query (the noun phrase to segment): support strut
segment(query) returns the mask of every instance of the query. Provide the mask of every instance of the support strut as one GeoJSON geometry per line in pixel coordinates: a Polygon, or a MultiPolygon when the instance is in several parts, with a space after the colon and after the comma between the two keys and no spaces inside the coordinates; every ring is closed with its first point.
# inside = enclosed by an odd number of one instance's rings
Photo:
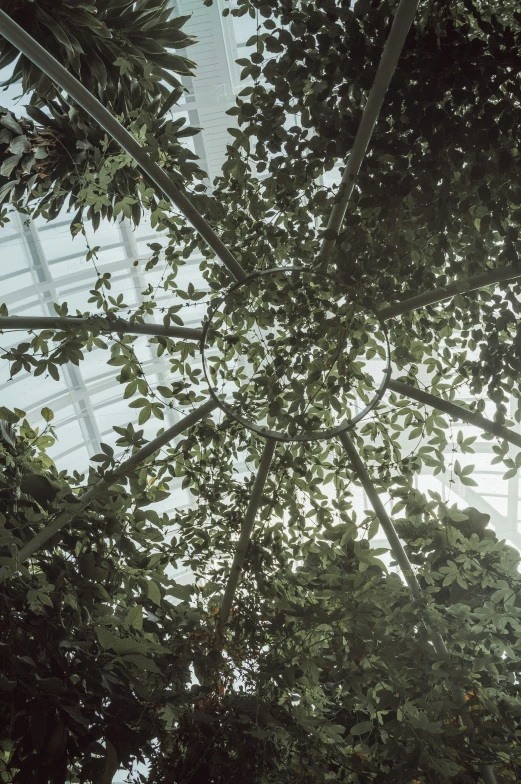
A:
{"type": "MultiPolygon", "coordinates": [[[[65,509],[51,522],[22,547],[17,554],[18,561],[22,563],[36,552],[53,536],[89,506],[92,501],[119,480],[129,475],[135,468],[176,437],[212,412],[218,406],[213,400],[209,400],[194,411],[189,414],[162,434],[145,445],[112,471],[108,472],[102,479],[94,484],[65,509]]],[[[0,571],[0,584],[12,573],[7,567],[3,567],[0,571]]]]}
{"type": "Polygon", "coordinates": [[[394,379],[390,379],[387,389],[443,412],[455,419],[459,419],[499,438],[503,439],[516,446],[521,448],[521,435],[513,430],[468,410],[457,404],[445,400],[430,393],[394,379]]]}
{"type": "MultiPolygon", "coordinates": [[[[376,489],[348,433],[344,431],[339,437],[342,444],[360,481],[388,540],[392,553],[401,570],[408,585],[413,599],[417,602],[422,596],[422,591],[406,553],[376,489]]],[[[436,653],[440,659],[449,660],[449,653],[443,639],[439,633],[428,630],[436,653]]],[[[492,765],[480,762],[480,768],[485,784],[498,784],[492,765]]],[[[467,717],[467,726],[471,732],[474,730],[472,720],[467,717]]],[[[464,694],[461,699],[464,705],[464,694]]]]}
{"type": "Polygon", "coordinates": [[[65,68],[46,50],[4,12],[0,10],[0,32],[12,45],[16,47],[74,100],[130,155],[144,172],[182,213],[223,263],[236,280],[243,280],[247,275],[233,255],[187,197],[177,187],[162,168],[156,164],[133,137],[99,101],[65,68]]]}
{"type": "Polygon", "coordinates": [[[242,526],[227,584],[225,589],[219,614],[217,629],[218,637],[222,638],[227,624],[234,599],[243,565],[263,493],[264,488],[276,446],[276,441],[267,438],[253,487],[250,499],[242,526]]]}
{"type": "MultiPolygon", "coordinates": [[[[370,141],[390,83],[395,70],[418,5],[418,0],[401,0],[398,7],[375,77],[343,175],[339,190],[340,199],[334,206],[327,225],[327,230],[338,233],[344,219],[348,204],[354,189],[355,181],[366,153],[370,141]]],[[[325,263],[328,255],[334,246],[334,239],[323,239],[318,258],[319,263],[325,263]]]]}
{"type": "Polygon", "coordinates": [[[491,285],[514,280],[521,277],[521,267],[511,265],[470,277],[467,281],[456,282],[442,288],[431,290],[386,307],[379,311],[379,316],[384,320],[407,313],[417,309],[442,302],[460,293],[464,294],[491,285]]]}
{"type": "Polygon", "coordinates": [[[186,327],[173,325],[168,327],[161,325],[146,323],[131,322],[120,319],[111,319],[99,316],[83,317],[35,317],[12,316],[8,317],[0,317],[0,331],[11,330],[61,330],[77,328],[84,328],[89,330],[110,333],[174,337],[200,341],[203,333],[201,329],[194,329],[186,327]]]}

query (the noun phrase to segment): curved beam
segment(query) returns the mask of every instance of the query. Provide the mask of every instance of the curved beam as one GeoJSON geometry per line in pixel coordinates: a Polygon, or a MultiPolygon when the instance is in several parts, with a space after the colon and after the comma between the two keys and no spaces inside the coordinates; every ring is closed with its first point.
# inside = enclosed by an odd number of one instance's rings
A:
{"type": "MultiPolygon", "coordinates": [[[[414,600],[419,601],[422,597],[422,591],[410,562],[391,520],[388,515],[377,491],[348,433],[341,433],[339,438],[345,450],[369,500],[387,538],[393,555],[404,576],[414,600]]],[[[440,635],[436,632],[433,636],[432,642],[438,655],[445,657],[449,655],[444,642],[440,635]]]]}
{"type": "MultiPolygon", "coordinates": [[[[346,210],[354,188],[355,182],[372,136],[386,93],[395,70],[418,5],[418,0],[400,0],[393,22],[374,80],[344,172],[338,192],[340,199],[333,208],[326,229],[338,233],[345,216],[346,210]]],[[[317,261],[324,263],[334,246],[334,239],[323,239],[317,261]]]]}
{"type": "Polygon", "coordinates": [[[182,193],[163,170],[150,157],[136,140],[94,96],[48,52],[4,12],[0,10],[0,34],[19,50],[83,108],[132,158],[173,204],[178,208],[227,268],[236,280],[243,280],[247,275],[233,255],[187,197],[182,193]]]}
{"type": "Polygon", "coordinates": [[[388,385],[389,390],[441,411],[455,419],[459,419],[499,438],[503,439],[516,446],[521,448],[521,435],[513,430],[468,410],[457,404],[445,400],[430,393],[394,379],[390,379],[388,385]]]}
{"type": "Polygon", "coordinates": [[[466,281],[455,282],[446,287],[428,291],[381,309],[378,313],[381,318],[385,320],[429,305],[436,304],[452,297],[459,293],[465,293],[498,283],[521,278],[521,268],[516,265],[501,268],[473,276],[466,281]]]}
{"type": "MultiPolygon", "coordinates": [[[[176,437],[208,415],[218,406],[213,400],[209,400],[156,438],[146,444],[112,471],[108,472],[102,479],[90,487],[44,528],[40,530],[37,534],[20,549],[17,555],[18,562],[22,563],[39,549],[53,536],[89,506],[92,501],[118,480],[128,475],[140,464],[176,437]]],[[[0,584],[13,572],[4,566],[0,571],[0,584]]]]}
{"type": "MultiPolygon", "coordinates": [[[[376,489],[348,433],[344,432],[339,437],[344,448],[371,504],[388,540],[393,555],[404,576],[414,600],[418,601],[422,596],[422,591],[409,560],[405,552],[391,520],[388,515],[376,489]]],[[[449,660],[449,653],[444,641],[439,632],[430,632],[431,641],[436,652],[440,659],[449,660]]],[[[485,784],[498,784],[492,764],[480,762],[480,768],[485,784]]],[[[466,725],[471,733],[475,733],[473,721],[467,710],[465,714],[466,725]]],[[[460,697],[462,707],[465,708],[465,695],[461,693],[460,697]]],[[[424,620],[424,625],[428,630],[428,624],[424,620]]]]}
{"type": "Polygon", "coordinates": [[[218,637],[222,639],[229,617],[234,599],[247,550],[250,540],[265,484],[276,446],[276,440],[267,438],[256,476],[247,510],[245,515],[226,587],[224,592],[218,619],[217,630],[218,637]]]}
{"type": "Polygon", "coordinates": [[[0,331],[7,330],[18,330],[63,329],[81,327],[95,331],[124,334],[176,337],[200,341],[203,333],[201,329],[195,329],[173,325],[168,327],[154,324],[131,322],[120,319],[111,319],[99,316],[85,317],[33,317],[13,316],[11,317],[0,317],[0,331]]]}

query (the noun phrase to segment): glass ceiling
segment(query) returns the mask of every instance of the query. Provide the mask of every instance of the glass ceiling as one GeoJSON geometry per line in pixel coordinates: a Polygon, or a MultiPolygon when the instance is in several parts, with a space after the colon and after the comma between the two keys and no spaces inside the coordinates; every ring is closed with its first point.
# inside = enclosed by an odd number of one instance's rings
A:
{"type": "MultiPolygon", "coordinates": [[[[115,379],[118,370],[107,365],[107,352],[95,348],[79,366],[68,365],[58,381],[43,376],[37,379],[21,371],[10,381],[9,364],[0,359],[0,405],[24,409],[31,424],[42,425],[41,408],[48,405],[54,412],[58,441],[49,452],[60,469],[85,471],[90,457],[100,452],[101,441],[113,446],[117,436],[112,426],[125,425],[134,418],[134,412],[122,398],[123,388],[115,379]]],[[[87,244],[82,236],[70,237],[70,215],[65,214],[48,224],[42,219],[29,223],[16,214],[0,232],[0,301],[7,305],[10,315],[54,315],[53,303],[68,302],[69,314],[92,309],[88,299],[97,277],[92,262],[86,261],[87,244]]],[[[189,124],[204,129],[191,143],[211,181],[219,174],[230,137],[226,130],[236,121],[225,113],[246,83],[239,81],[241,68],[234,61],[247,54],[246,40],[255,32],[255,20],[248,16],[223,18],[218,3],[206,8],[199,0],[181,0],[175,11],[180,14],[193,14],[186,30],[199,40],[186,54],[197,63],[197,78],[185,80],[189,91],[180,105],[171,110],[177,117],[183,113],[189,124]]],[[[478,435],[468,462],[476,466],[478,488],[464,486],[456,479],[452,484],[448,476],[434,478],[427,467],[417,481],[420,491],[435,490],[448,500],[474,506],[489,514],[497,534],[521,550],[519,478],[503,481],[504,465],[492,465],[492,442],[482,439],[473,427],[454,425],[454,439],[460,429],[465,436],[478,435]]],[[[115,224],[103,223],[97,232],[86,233],[90,246],[99,246],[97,266],[101,273],[111,273],[112,295],[122,294],[130,314],[137,305],[147,284],[160,285],[163,268],[160,264],[144,276],[144,263],[150,254],[147,244],[157,237],[146,221],[136,230],[125,220],[115,224]]],[[[171,375],[169,365],[150,350],[147,337],[139,337],[134,345],[151,387],[161,385],[171,375]]],[[[181,288],[192,282],[199,291],[205,286],[198,268],[200,259],[194,256],[179,272],[181,288]]],[[[193,498],[179,483],[169,500],[157,506],[165,512],[191,504],[193,498]]],[[[185,305],[179,313],[187,327],[199,327],[206,310],[205,304],[185,305]]],[[[0,345],[4,350],[24,340],[26,333],[19,331],[0,334],[0,345]]],[[[18,113],[24,110],[16,98],[16,88],[9,88],[0,103],[18,113]]],[[[144,426],[145,438],[154,438],[160,423],[152,418],[144,426]]],[[[360,512],[370,507],[361,490],[354,502],[360,512]]],[[[158,290],[158,304],[173,305],[171,292],[161,297],[158,290]]],[[[175,423],[177,414],[167,409],[165,427],[175,423]]],[[[185,569],[175,573],[180,582],[190,577],[185,569]]],[[[335,171],[328,174],[328,185],[335,181],[335,171]]],[[[408,441],[403,447],[412,451],[415,441],[408,441]]],[[[247,471],[243,464],[237,464],[237,472],[247,471]]],[[[374,545],[380,547],[386,541],[373,540],[374,545]]]]}

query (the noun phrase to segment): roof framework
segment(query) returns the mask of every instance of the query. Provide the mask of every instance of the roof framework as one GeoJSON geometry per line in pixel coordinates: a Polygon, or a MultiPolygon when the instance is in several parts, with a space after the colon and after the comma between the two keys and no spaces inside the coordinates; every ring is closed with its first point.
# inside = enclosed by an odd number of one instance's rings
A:
{"type": "MultiPolygon", "coordinates": [[[[247,284],[248,278],[237,260],[195,208],[120,124],[76,79],[5,14],[0,10],[0,32],[86,110],[132,157],[201,235],[237,284],[247,284]]],[[[389,84],[417,6],[416,0],[401,0],[361,122],[352,152],[345,168],[340,188],[342,197],[333,210],[328,227],[337,233],[345,216],[351,194],[389,84]]],[[[80,498],[29,542],[19,553],[20,562],[27,559],[89,504],[98,492],[130,473],[135,467],[210,414],[219,406],[218,400],[211,397],[204,404],[187,416],[175,422],[159,436],[151,440],[117,468],[83,493],[80,498]]],[[[0,319],[0,330],[43,330],[48,328],[123,335],[144,335],[154,337],[171,337],[204,342],[203,327],[175,327],[117,319],[56,317],[51,313],[47,316],[13,316],[0,319]]],[[[269,435],[265,439],[264,448],[232,562],[219,616],[219,634],[224,636],[245,556],[276,446],[276,440],[269,435]]],[[[421,589],[392,522],[348,432],[350,427],[326,437],[338,436],[373,508],[414,600],[421,599],[421,589]]],[[[433,395],[389,377],[386,384],[390,391],[440,411],[521,448],[521,433],[470,411],[463,405],[433,395]]],[[[393,304],[379,311],[378,316],[383,321],[407,314],[414,310],[443,302],[462,290],[474,290],[521,277],[518,268],[507,267],[393,304]]],[[[33,228],[23,225],[21,229],[30,248],[33,261],[32,270],[48,288],[45,304],[49,306],[54,296],[51,276],[34,249],[39,242],[33,228]]],[[[69,392],[76,391],[78,407],[89,407],[83,382],[69,369],[69,392]]],[[[432,632],[431,641],[440,659],[448,656],[447,647],[438,632],[432,632]]],[[[486,784],[494,784],[496,778],[491,765],[482,765],[482,774],[486,784]]],[[[324,240],[318,260],[325,265],[332,241],[324,240]]],[[[90,441],[100,442],[99,432],[91,426],[90,441]]],[[[466,488],[466,495],[473,501],[476,494],[466,488]]],[[[5,580],[9,575],[4,572],[0,577],[5,580]]]]}

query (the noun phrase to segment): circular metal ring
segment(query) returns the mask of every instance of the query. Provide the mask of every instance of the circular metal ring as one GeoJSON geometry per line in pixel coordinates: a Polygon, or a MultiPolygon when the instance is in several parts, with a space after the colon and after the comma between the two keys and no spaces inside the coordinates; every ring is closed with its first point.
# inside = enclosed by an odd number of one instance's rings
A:
{"type": "Polygon", "coordinates": [[[383,378],[371,401],[353,417],[334,427],[323,430],[310,430],[291,435],[264,427],[252,422],[245,417],[239,414],[218,395],[210,379],[205,354],[207,338],[214,314],[230,295],[239,289],[247,286],[254,280],[278,273],[286,274],[291,272],[308,273],[318,277],[334,280],[331,276],[303,267],[289,266],[287,267],[277,267],[253,273],[232,285],[225,294],[221,297],[210,307],[207,318],[204,323],[200,347],[204,375],[212,397],[224,412],[251,431],[261,436],[285,443],[327,440],[351,429],[376,407],[387,389],[391,374],[390,346],[386,325],[376,309],[369,305],[364,304],[378,322],[385,338],[386,354],[386,366],[383,372],[383,378]]]}

